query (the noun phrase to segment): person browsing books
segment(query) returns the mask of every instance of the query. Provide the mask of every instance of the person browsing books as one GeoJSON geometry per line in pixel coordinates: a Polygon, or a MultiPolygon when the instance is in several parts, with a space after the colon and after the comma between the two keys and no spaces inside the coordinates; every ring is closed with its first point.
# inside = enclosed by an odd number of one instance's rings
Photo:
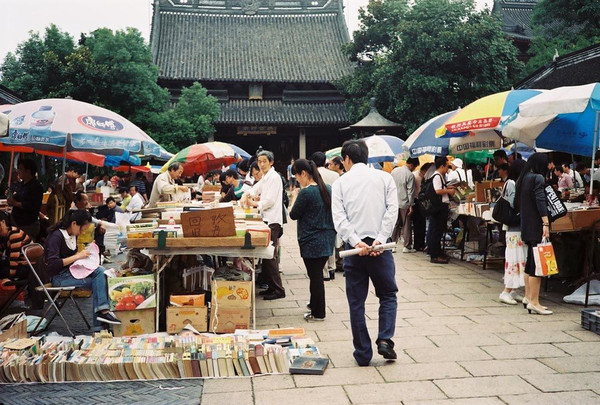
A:
{"type": "Polygon", "coordinates": [[[302,189],[293,191],[298,195],[290,212],[290,218],[298,221],[297,236],[301,256],[305,264],[310,281],[310,300],[309,305],[310,311],[303,316],[308,322],[323,321],[326,315],[325,292],[323,274],[323,268],[329,257],[333,253],[336,235],[331,212],[331,187],[325,184],[314,162],[304,159],[299,159],[294,162],[292,172],[302,189]]]}
{"type": "Polygon", "coordinates": [[[395,276],[395,265],[391,251],[369,251],[370,248],[389,241],[398,215],[397,191],[393,179],[389,173],[367,167],[368,151],[366,143],[362,140],[350,140],[343,144],[341,154],[346,172],[332,186],[332,215],[335,228],[345,244],[345,249],[361,249],[359,256],[344,257],[344,269],[346,284],[346,292],[349,308],[355,360],[361,366],[368,366],[373,356],[372,345],[365,319],[365,301],[369,291],[369,278],[375,287],[375,294],[379,299],[379,328],[376,343],[378,352],[386,359],[397,359],[392,338],[395,332],[397,304],[397,286],[395,276]]]}
{"type": "Polygon", "coordinates": [[[69,267],[78,260],[89,258],[90,254],[88,250],[77,251],[77,240],[79,235],[91,225],[92,217],[88,211],[78,209],[67,211],[66,215],[56,224],[49,229],[49,234],[45,243],[43,264],[53,286],[72,286],[92,289],[93,299],[93,322],[95,330],[101,330],[101,323],[116,324],[121,323],[109,309],[108,286],[103,267],[99,266],[83,278],[76,278],[69,267]]]}

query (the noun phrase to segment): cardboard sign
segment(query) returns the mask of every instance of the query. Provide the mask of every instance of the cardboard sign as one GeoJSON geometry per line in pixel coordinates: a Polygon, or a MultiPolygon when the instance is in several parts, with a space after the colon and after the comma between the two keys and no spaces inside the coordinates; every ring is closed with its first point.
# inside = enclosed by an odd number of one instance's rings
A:
{"type": "Polygon", "coordinates": [[[236,236],[234,216],[232,207],[223,207],[196,211],[187,212],[181,213],[181,221],[184,237],[213,237],[236,236]]]}

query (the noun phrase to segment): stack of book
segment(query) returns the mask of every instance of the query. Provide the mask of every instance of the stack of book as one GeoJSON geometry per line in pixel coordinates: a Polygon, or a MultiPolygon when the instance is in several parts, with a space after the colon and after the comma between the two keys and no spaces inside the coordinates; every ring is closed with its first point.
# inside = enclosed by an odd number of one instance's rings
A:
{"type": "Polygon", "coordinates": [[[290,364],[296,357],[317,354],[318,350],[311,339],[304,337],[283,337],[271,338],[258,332],[224,336],[213,335],[175,336],[162,335],[133,337],[114,337],[108,333],[76,338],[47,338],[11,339],[0,343],[0,381],[4,383],[31,382],[142,380],[180,378],[197,378],[251,376],[259,374],[288,373],[290,364]]]}

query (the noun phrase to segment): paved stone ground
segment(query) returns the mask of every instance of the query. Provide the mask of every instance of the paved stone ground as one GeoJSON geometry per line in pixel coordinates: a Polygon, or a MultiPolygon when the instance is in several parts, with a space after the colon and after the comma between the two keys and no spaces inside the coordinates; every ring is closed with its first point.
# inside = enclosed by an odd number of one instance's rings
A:
{"type": "MultiPolygon", "coordinates": [[[[555,312],[552,316],[529,315],[521,306],[509,306],[499,303],[498,295],[502,288],[501,270],[483,270],[479,267],[454,260],[448,265],[431,265],[424,255],[395,253],[399,289],[397,326],[395,340],[399,357],[396,362],[386,362],[376,354],[370,367],[358,367],[353,360],[348,310],[344,289],[344,279],[339,272],[336,279],[326,283],[328,314],[324,323],[306,323],[302,318],[308,298],[308,281],[295,238],[294,222],[285,226],[281,271],[287,293],[286,299],[257,302],[257,328],[303,326],[316,341],[321,351],[329,356],[331,363],[323,376],[275,375],[248,378],[96,384],[92,383],[0,386],[0,400],[8,403],[51,403],[88,402],[95,392],[94,403],[125,403],[148,402],[157,403],[246,404],[372,404],[386,403],[405,404],[600,404],[600,359],[598,352],[600,336],[580,327],[580,307],[561,303],[562,294],[543,293],[542,301],[555,312]],[[178,390],[157,389],[161,384],[163,388],[186,388],[178,390]]],[[[367,322],[374,340],[377,328],[377,299],[371,289],[366,306],[367,322]]]]}

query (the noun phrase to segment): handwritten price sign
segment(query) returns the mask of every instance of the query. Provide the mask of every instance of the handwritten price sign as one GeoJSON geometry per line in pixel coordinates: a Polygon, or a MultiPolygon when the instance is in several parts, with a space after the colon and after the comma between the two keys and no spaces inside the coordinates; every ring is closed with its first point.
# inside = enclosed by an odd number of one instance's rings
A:
{"type": "Polygon", "coordinates": [[[225,207],[223,208],[218,208],[182,213],[181,218],[183,232],[185,237],[212,237],[235,236],[235,225],[233,211],[233,207],[225,207]]]}

